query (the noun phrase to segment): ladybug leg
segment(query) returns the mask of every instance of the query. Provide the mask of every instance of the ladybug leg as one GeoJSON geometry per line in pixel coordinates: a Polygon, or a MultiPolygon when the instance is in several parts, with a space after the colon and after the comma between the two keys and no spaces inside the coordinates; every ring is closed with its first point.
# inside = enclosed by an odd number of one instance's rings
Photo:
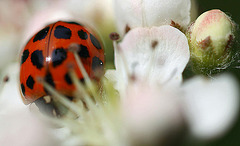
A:
{"type": "Polygon", "coordinates": [[[74,101],[74,97],[72,96],[65,95],[70,101],[74,101]]]}
{"type": "Polygon", "coordinates": [[[52,96],[45,96],[40,98],[35,101],[34,102],[39,109],[40,111],[41,112],[50,116],[57,117],[61,117],[67,113],[68,111],[68,109],[62,105],[62,104],[58,102],[53,100],[51,97],[52,96]]]}
{"type": "Polygon", "coordinates": [[[50,96],[45,96],[40,98],[35,101],[34,102],[39,109],[40,111],[41,112],[50,116],[57,116],[57,114],[58,116],[57,111],[50,96]]]}
{"type": "MultiPolygon", "coordinates": [[[[41,98],[40,98],[35,101],[34,102],[39,109],[40,111],[41,112],[50,116],[57,117],[61,117],[65,115],[69,112],[69,110],[59,102],[52,99],[51,96],[45,96],[41,98]]],[[[68,98],[72,99],[74,97],[65,97],[68,98]]]]}

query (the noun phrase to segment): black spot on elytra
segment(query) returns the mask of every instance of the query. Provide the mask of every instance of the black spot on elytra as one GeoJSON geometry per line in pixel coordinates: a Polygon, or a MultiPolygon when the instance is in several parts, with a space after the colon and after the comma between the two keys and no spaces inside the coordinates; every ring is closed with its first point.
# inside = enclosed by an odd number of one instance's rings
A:
{"type": "Polygon", "coordinates": [[[55,67],[61,64],[62,64],[62,63],[67,57],[67,53],[65,49],[63,48],[58,48],[54,50],[53,49],[52,55],[52,59],[53,67],[55,67]]]}
{"type": "Polygon", "coordinates": [[[70,21],[65,21],[66,23],[79,25],[82,26],[82,24],[76,22],[70,21]]]}
{"type": "Polygon", "coordinates": [[[72,34],[71,30],[68,28],[60,25],[56,27],[54,32],[54,36],[58,39],[70,39],[72,34]]]}
{"type": "Polygon", "coordinates": [[[21,86],[22,93],[25,97],[25,87],[22,83],[21,86]]]}
{"type": "Polygon", "coordinates": [[[67,83],[67,84],[71,85],[72,83],[72,81],[68,73],[66,73],[64,77],[64,78],[67,83]]]}
{"type": "Polygon", "coordinates": [[[79,50],[78,55],[82,58],[86,58],[90,57],[89,52],[87,47],[83,45],[79,45],[80,49],[80,52],[79,50]]]}
{"type": "Polygon", "coordinates": [[[38,68],[39,69],[41,69],[43,66],[44,58],[41,50],[38,50],[34,51],[31,55],[31,60],[32,64],[38,68]]]}
{"type": "Polygon", "coordinates": [[[47,72],[46,76],[45,77],[45,81],[53,87],[55,87],[55,84],[53,80],[52,76],[50,72],[47,72]]]}
{"type": "Polygon", "coordinates": [[[30,74],[27,79],[26,84],[28,88],[33,89],[35,82],[32,76],[30,74]]]}
{"type": "Polygon", "coordinates": [[[98,49],[102,49],[100,44],[98,40],[91,34],[90,33],[90,38],[93,45],[98,49]]]}
{"type": "Polygon", "coordinates": [[[33,42],[37,42],[36,41],[44,39],[47,35],[49,31],[50,27],[47,27],[43,29],[36,34],[33,40],[33,42]]]}
{"type": "Polygon", "coordinates": [[[78,30],[78,35],[80,38],[81,39],[86,40],[88,38],[88,34],[82,30],[80,30],[79,32],[78,30]]]}
{"type": "Polygon", "coordinates": [[[92,68],[93,70],[98,69],[98,68],[103,69],[103,63],[99,58],[95,56],[94,58],[93,56],[92,63],[92,68]]]}
{"type": "Polygon", "coordinates": [[[24,49],[24,51],[21,58],[21,64],[23,64],[27,59],[29,55],[29,52],[27,48],[25,51],[24,49]]]}

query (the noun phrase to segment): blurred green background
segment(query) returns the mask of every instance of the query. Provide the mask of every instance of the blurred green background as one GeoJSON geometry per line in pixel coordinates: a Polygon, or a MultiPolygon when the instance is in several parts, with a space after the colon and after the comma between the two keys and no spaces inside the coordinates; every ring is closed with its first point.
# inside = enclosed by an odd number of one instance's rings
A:
{"type": "MultiPolygon", "coordinates": [[[[226,13],[227,14],[238,24],[238,28],[237,30],[238,32],[236,37],[237,41],[234,47],[240,52],[240,44],[239,34],[240,15],[239,17],[240,11],[240,0],[197,0],[198,10],[198,15],[208,10],[215,9],[219,9],[226,13]]],[[[230,131],[223,137],[217,140],[212,140],[205,143],[200,143],[196,141],[193,141],[184,143],[184,146],[233,146],[240,146],[240,113],[237,121],[230,131]]],[[[240,57],[238,56],[233,64],[228,68],[226,72],[228,72],[232,74],[238,79],[240,85],[240,57]]],[[[218,122],[221,123],[221,121],[218,122]]]]}

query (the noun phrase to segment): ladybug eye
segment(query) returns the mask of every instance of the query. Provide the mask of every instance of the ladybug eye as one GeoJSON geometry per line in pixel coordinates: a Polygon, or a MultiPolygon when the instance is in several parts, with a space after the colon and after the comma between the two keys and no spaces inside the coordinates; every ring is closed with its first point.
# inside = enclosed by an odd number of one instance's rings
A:
{"type": "Polygon", "coordinates": [[[93,57],[92,62],[92,70],[95,70],[103,67],[103,61],[101,61],[98,57],[94,56],[96,57],[93,57]]]}

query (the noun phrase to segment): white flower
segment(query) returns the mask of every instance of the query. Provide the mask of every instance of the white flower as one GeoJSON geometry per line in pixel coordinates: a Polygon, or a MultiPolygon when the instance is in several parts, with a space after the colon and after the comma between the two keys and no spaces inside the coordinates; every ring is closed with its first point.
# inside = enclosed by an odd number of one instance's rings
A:
{"type": "Polygon", "coordinates": [[[112,6],[113,0],[63,0],[62,3],[62,9],[65,9],[69,11],[72,15],[74,19],[84,24],[87,24],[84,26],[89,27],[96,32],[96,33],[102,41],[106,54],[106,62],[113,61],[113,55],[112,42],[109,38],[109,34],[114,31],[116,31],[114,10],[112,6]]]}
{"type": "Polygon", "coordinates": [[[82,22],[85,22],[96,27],[97,26],[101,26],[105,25],[105,27],[111,23],[112,25],[113,21],[114,15],[112,7],[112,0],[100,0],[102,1],[96,0],[66,0],[62,2],[62,6],[66,7],[68,11],[72,13],[74,17],[78,19],[82,22]]]}
{"type": "Polygon", "coordinates": [[[1,1],[0,4],[0,48],[1,46],[0,53],[0,59],[1,57],[0,65],[0,69],[2,72],[2,69],[6,67],[10,62],[15,61],[16,61],[18,50],[18,46],[20,42],[19,39],[21,31],[22,26],[23,26],[28,15],[27,14],[28,10],[25,5],[25,1],[17,1],[9,0],[7,1],[1,1]],[[8,7],[11,6],[11,8],[8,7]]]}
{"type": "Polygon", "coordinates": [[[123,118],[124,124],[128,133],[128,137],[132,143],[136,145],[143,144],[147,145],[151,145],[155,143],[162,143],[168,140],[172,140],[172,133],[179,133],[182,129],[184,122],[181,106],[180,98],[178,97],[177,92],[171,92],[175,89],[170,88],[164,89],[157,86],[152,86],[145,82],[139,82],[137,81],[132,84],[128,85],[126,90],[127,94],[123,100],[121,106],[123,114],[123,118]]]}
{"type": "Polygon", "coordinates": [[[46,146],[50,146],[58,144],[57,140],[53,137],[52,132],[47,126],[48,124],[43,122],[41,119],[31,113],[28,106],[24,105],[21,99],[18,83],[18,74],[17,70],[19,69],[19,64],[13,63],[4,69],[4,71],[2,74],[1,79],[6,81],[3,83],[1,83],[0,102],[0,145],[9,146],[13,145],[20,146],[40,146],[44,145],[46,146]]]}
{"type": "Polygon", "coordinates": [[[0,130],[1,128],[0,135],[0,141],[1,145],[8,146],[13,146],[11,145],[18,146],[48,146],[57,145],[59,144],[56,139],[55,140],[53,136],[51,133],[50,128],[46,126],[47,124],[42,122],[39,118],[36,118],[36,115],[33,115],[28,111],[24,109],[16,109],[13,111],[8,111],[4,114],[1,113],[0,116],[1,120],[0,121],[0,130]]]}
{"type": "Polygon", "coordinates": [[[22,101],[21,96],[19,90],[18,80],[18,76],[19,64],[17,63],[11,63],[13,64],[9,64],[9,66],[5,67],[1,75],[1,80],[0,105],[0,113],[6,113],[6,111],[13,111],[17,109],[26,108],[27,111],[27,109],[23,102],[22,101]]]}
{"type": "Polygon", "coordinates": [[[106,75],[114,80],[121,81],[116,83],[117,89],[122,93],[124,92],[129,80],[128,74],[132,74],[138,80],[147,81],[161,85],[163,84],[166,85],[174,82],[174,85],[180,85],[182,78],[182,73],[189,59],[189,50],[187,40],[184,34],[177,29],[166,25],[166,26],[146,28],[137,28],[130,31],[124,38],[118,47],[120,49],[115,51],[115,62],[116,70],[108,71],[106,75]],[[124,56],[126,65],[122,59],[121,52],[124,56]]]}
{"type": "Polygon", "coordinates": [[[117,17],[116,22],[117,20],[117,26],[120,34],[122,35],[126,33],[126,32],[129,28],[131,29],[137,27],[145,27],[158,26],[162,25],[171,24],[171,20],[172,21],[179,24],[183,27],[186,28],[190,21],[190,7],[191,3],[190,0],[135,0],[116,0],[114,4],[115,8],[115,12],[117,17]]]}
{"type": "Polygon", "coordinates": [[[49,8],[46,8],[38,12],[34,13],[34,14],[29,21],[26,26],[24,31],[23,36],[24,36],[22,42],[24,43],[22,44],[24,48],[24,46],[29,39],[36,33],[40,30],[44,28],[48,24],[56,22],[60,20],[66,21],[67,20],[71,20],[73,19],[69,12],[65,10],[61,9],[61,7],[57,5],[57,6],[49,8]]]}
{"type": "Polygon", "coordinates": [[[239,106],[238,91],[238,86],[230,76],[221,76],[215,80],[211,80],[199,77],[191,80],[181,85],[182,73],[189,59],[189,53],[187,40],[183,33],[176,29],[170,26],[159,26],[161,27],[143,28],[139,28],[133,29],[127,33],[123,40],[117,47],[115,54],[115,60],[116,70],[111,70],[106,73],[107,78],[114,81],[123,101],[123,109],[127,109],[124,114],[127,118],[127,124],[135,135],[134,136],[139,138],[138,140],[143,141],[146,133],[149,135],[155,135],[157,131],[147,129],[158,129],[160,133],[165,133],[167,127],[171,128],[185,122],[189,127],[192,134],[198,138],[206,139],[218,137],[224,133],[233,123],[237,115],[239,106]],[[173,104],[175,108],[171,109],[163,104],[173,104]],[[163,121],[171,121],[175,118],[177,123],[163,121]],[[154,116],[156,121],[152,120],[154,116]],[[179,117],[180,114],[184,117],[179,117]]]}
{"type": "Polygon", "coordinates": [[[197,137],[203,139],[209,139],[222,136],[234,123],[236,119],[238,113],[239,107],[239,85],[233,77],[229,75],[222,75],[212,80],[208,80],[200,77],[196,77],[187,82],[182,86],[185,92],[185,96],[182,98],[184,103],[183,105],[183,109],[188,120],[191,132],[197,137]]]}
{"type": "MultiPolygon", "coordinates": [[[[177,143],[174,138],[184,133],[183,131],[186,125],[192,135],[196,137],[204,140],[220,136],[229,129],[235,120],[238,113],[239,104],[238,93],[238,86],[234,81],[231,76],[220,76],[213,80],[206,79],[198,77],[182,83],[182,74],[185,67],[189,60],[189,49],[186,36],[177,29],[167,25],[173,21],[184,27],[189,23],[190,0],[171,0],[167,1],[161,0],[151,0],[153,1],[141,0],[124,1],[116,0],[115,7],[118,18],[117,23],[121,34],[125,34],[126,28],[132,28],[117,46],[115,54],[115,60],[116,70],[107,71],[106,76],[110,80],[115,82],[115,86],[118,90],[120,94],[120,101],[109,82],[103,84],[102,94],[97,94],[93,86],[88,86],[86,92],[85,87],[77,86],[77,91],[82,93],[78,101],[74,102],[69,101],[63,96],[58,95],[52,96],[70,110],[66,117],[52,120],[57,126],[61,126],[64,128],[53,130],[55,135],[62,145],[147,145],[172,144],[173,141],[177,143]],[[73,113],[78,115],[80,118],[72,117],[73,113]],[[92,97],[97,100],[92,102],[92,97]]],[[[56,145],[54,137],[49,133],[49,129],[37,119],[31,115],[21,101],[21,97],[18,91],[18,80],[17,75],[18,65],[14,65],[13,69],[5,69],[11,80],[5,84],[0,99],[0,143],[6,145],[56,145]],[[6,142],[6,138],[12,140],[6,142]]],[[[94,23],[101,22],[100,26],[108,29],[109,23],[106,25],[108,19],[107,14],[112,10],[94,15],[100,8],[104,7],[104,3],[96,0],[86,1],[71,0],[66,6],[67,10],[58,10],[58,8],[64,8],[65,1],[58,2],[54,10],[46,12],[42,15],[37,14],[32,24],[38,24],[39,20],[43,20],[46,14],[53,14],[51,18],[58,18],[69,17],[70,15],[79,16],[94,23]],[[62,16],[54,15],[61,11],[62,16]],[[104,15],[104,19],[99,19],[103,17],[95,17],[104,15]],[[81,12],[90,12],[84,14],[81,12]]],[[[106,0],[109,5],[110,0],[106,0]]]]}

